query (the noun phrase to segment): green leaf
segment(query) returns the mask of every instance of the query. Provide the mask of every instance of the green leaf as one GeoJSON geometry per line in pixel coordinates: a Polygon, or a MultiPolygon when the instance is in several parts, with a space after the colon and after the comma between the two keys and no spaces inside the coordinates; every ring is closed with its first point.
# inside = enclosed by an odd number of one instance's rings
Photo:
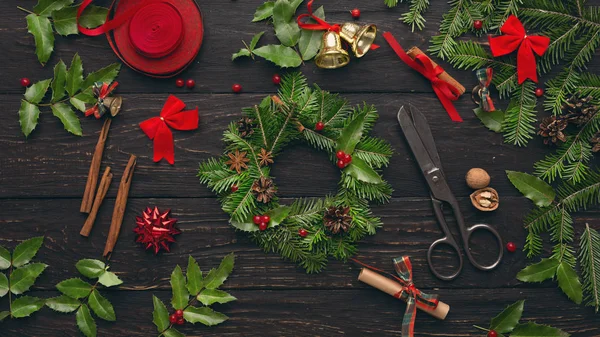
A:
{"type": "Polygon", "coordinates": [[[244,56],[249,57],[251,56],[251,52],[247,49],[245,48],[241,48],[237,53],[233,53],[232,56],[232,61],[240,57],[244,56]]]}
{"type": "Polygon", "coordinates": [[[47,299],[45,304],[52,309],[59,312],[65,313],[69,313],[74,311],[78,309],[81,304],[81,302],[76,299],[74,299],[65,295],[63,295],[53,298],[47,299]]]}
{"type": "Polygon", "coordinates": [[[77,325],[82,333],[87,337],[96,337],[97,331],[96,323],[92,317],[88,307],[85,303],[79,309],[76,314],[76,319],[77,325]]]}
{"type": "MultiPolygon", "coordinates": [[[[309,60],[315,57],[320,49],[324,32],[316,30],[309,30],[303,29],[301,32],[298,44],[298,47],[303,60],[309,60]]],[[[321,19],[325,20],[325,15],[323,6],[322,6],[315,10],[313,14],[321,19]]],[[[315,23],[315,21],[311,19],[308,23],[315,23]]]]}
{"type": "Polygon", "coordinates": [[[84,281],[79,278],[73,278],[62,281],[55,286],[60,292],[66,295],[77,299],[86,297],[92,291],[92,286],[88,283],[84,281]]]}
{"type": "Polygon", "coordinates": [[[295,50],[293,48],[280,45],[266,45],[261,47],[254,50],[253,53],[263,58],[276,64],[277,66],[285,68],[286,67],[296,67],[301,66],[302,60],[295,50]]]}
{"type": "Polygon", "coordinates": [[[46,268],[48,265],[41,263],[31,263],[15,270],[11,273],[10,278],[10,291],[14,294],[18,295],[23,293],[27,291],[34,284],[36,280],[46,268]]]}
{"type": "Polygon", "coordinates": [[[581,304],[582,298],[583,297],[582,286],[579,279],[577,274],[569,264],[563,261],[559,265],[557,268],[556,274],[559,286],[563,291],[571,300],[577,304],[581,304]]]}
{"type": "Polygon", "coordinates": [[[171,329],[166,330],[163,334],[164,337],[185,337],[185,335],[184,335],[177,330],[173,328],[169,328],[171,329]]]}
{"type": "Polygon", "coordinates": [[[517,279],[524,282],[540,282],[554,277],[556,273],[557,268],[559,264],[559,261],[555,259],[542,259],[539,263],[533,264],[528,266],[522,270],[517,274],[517,279]]]}
{"type": "Polygon", "coordinates": [[[56,103],[51,106],[51,108],[54,116],[60,119],[66,131],[78,136],[82,136],[82,131],[79,119],[73,110],[67,105],[63,103],[56,103]]]}
{"type": "Polygon", "coordinates": [[[34,104],[40,103],[44,97],[53,79],[45,79],[47,80],[40,81],[35,83],[26,89],[24,96],[27,101],[34,104]]]}
{"type": "Polygon", "coordinates": [[[76,53],[73,58],[69,69],[67,74],[66,81],[66,89],[70,96],[74,96],[81,88],[83,81],[83,67],[82,62],[80,56],[76,53]]]}
{"type": "Polygon", "coordinates": [[[275,3],[274,1],[267,1],[258,7],[255,12],[254,15],[252,22],[256,22],[264,20],[270,18],[273,14],[273,10],[275,3]]]}
{"type": "Polygon", "coordinates": [[[172,288],[172,293],[173,295],[171,303],[174,309],[183,309],[188,303],[189,298],[189,294],[185,285],[186,281],[181,268],[178,264],[171,275],[170,283],[172,288]]]}
{"type": "Polygon", "coordinates": [[[226,279],[232,271],[234,266],[235,257],[233,253],[232,253],[224,257],[217,269],[212,269],[206,277],[204,281],[205,283],[205,288],[210,289],[215,289],[221,286],[226,279]]]}
{"type": "Polygon", "coordinates": [[[44,236],[32,238],[21,243],[16,247],[13,253],[12,263],[14,267],[18,268],[28,263],[37,253],[43,242],[44,236]]]}
{"type": "Polygon", "coordinates": [[[91,86],[97,82],[110,83],[118,76],[121,65],[118,63],[114,63],[110,65],[95,72],[88,74],[82,86],[85,89],[91,86]]]}
{"type": "MultiPolygon", "coordinates": [[[[70,7],[66,7],[53,13],[52,16],[54,27],[57,33],[64,36],[71,35],[76,35],[79,33],[77,25],[77,14],[78,6],[72,6],[70,7]]],[[[105,22],[108,12],[108,8],[92,5],[86,7],[79,19],[79,23],[86,28],[94,28],[99,26],[105,22]]]]}
{"type": "Polygon", "coordinates": [[[539,207],[545,207],[550,205],[554,199],[556,194],[553,188],[548,184],[539,178],[529,174],[525,173],[507,170],[506,172],[509,179],[514,186],[527,198],[531,200],[539,207]]]}
{"type": "Polygon", "coordinates": [[[5,248],[1,246],[0,247],[0,270],[4,270],[9,268],[11,264],[11,255],[9,251],[5,248]]]}
{"type": "Polygon", "coordinates": [[[249,45],[250,50],[253,51],[257,45],[260,39],[263,35],[266,32],[262,31],[254,35],[249,45]]]}
{"type": "Polygon", "coordinates": [[[99,260],[93,259],[82,259],[77,262],[76,265],[77,270],[83,275],[89,278],[96,278],[102,275],[105,271],[106,267],[105,263],[99,260]]]}
{"type": "Polygon", "coordinates": [[[229,318],[221,313],[214,311],[207,307],[195,308],[197,307],[190,306],[184,310],[184,319],[189,322],[194,324],[199,322],[207,326],[212,326],[217,325],[223,322],[229,318]]]}
{"type": "Polygon", "coordinates": [[[37,126],[40,113],[38,106],[28,102],[26,100],[22,100],[20,109],[19,110],[19,120],[21,127],[21,131],[27,138],[31,133],[37,126]]]}
{"type": "Polygon", "coordinates": [[[62,9],[62,8],[71,4],[75,1],[73,0],[39,0],[38,4],[33,8],[33,12],[41,16],[49,17],[49,16],[53,15],[53,12],[62,9]]]}
{"type": "Polygon", "coordinates": [[[568,337],[569,334],[559,329],[548,326],[538,324],[531,322],[524,324],[519,324],[513,331],[510,336],[513,337],[568,337]]]}
{"type": "Polygon", "coordinates": [[[33,35],[36,47],[36,54],[40,63],[43,65],[48,61],[54,49],[54,34],[52,30],[52,26],[50,20],[46,17],[31,14],[26,16],[28,32],[33,35]]]}
{"type": "Polygon", "coordinates": [[[115,321],[116,317],[114,309],[111,303],[104,297],[95,289],[94,289],[90,295],[88,299],[89,305],[96,315],[102,319],[109,321],[115,321]]]}
{"type": "Polygon", "coordinates": [[[10,312],[8,311],[1,311],[0,314],[0,322],[2,322],[6,317],[10,316],[10,312]]]}
{"type": "Polygon", "coordinates": [[[188,264],[186,272],[187,282],[187,288],[190,294],[194,296],[199,293],[203,286],[203,281],[202,272],[196,260],[190,255],[188,258],[188,264]]]}
{"type": "Polygon", "coordinates": [[[383,182],[381,176],[371,167],[364,161],[357,157],[354,157],[349,165],[344,169],[344,173],[352,176],[358,180],[374,184],[378,184],[383,182]]]}
{"type": "Polygon", "coordinates": [[[368,112],[357,114],[357,115],[342,131],[337,141],[336,151],[342,151],[347,154],[352,154],[356,146],[359,142],[363,135],[364,128],[368,112]]]}
{"type": "Polygon", "coordinates": [[[67,73],[67,69],[65,64],[61,59],[56,65],[54,69],[54,77],[51,85],[52,93],[52,97],[51,102],[55,102],[61,99],[65,96],[65,84],[67,73]]]}
{"type": "Polygon", "coordinates": [[[169,314],[167,309],[163,302],[160,299],[153,295],[153,304],[154,308],[153,313],[153,322],[157,327],[158,332],[161,332],[168,328],[170,324],[169,318],[169,314]]]}
{"type": "Polygon", "coordinates": [[[206,306],[209,306],[215,303],[221,303],[221,304],[237,300],[236,298],[228,293],[217,289],[204,289],[197,297],[198,301],[199,301],[206,306]]]}
{"type": "Polygon", "coordinates": [[[16,318],[20,318],[27,317],[31,314],[41,309],[45,305],[45,300],[36,297],[26,296],[22,296],[12,302],[11,306],[12,308],[12,316],[16,318]]]}
{"type": "Polygon", "coordinates": [[[277,38],[278,38],[282,45],[286,46],[291,47],[295,46],[298,42],[300,37],[301,30],[298,25],[296,21],[292,20],[288,22],[283,22],[275,23],[275,33],[277,38]]]}
{"type": "Polygon", "coordinates": [[[98,280],[98,282],[106,287],[110,287],[122,284],[123,282],[124,281],[120,280],[118,276],[112,272],[108,271],[104,272],[106,273],[101,274],[101,275],[98,280]]]}
{"type": "Polygon", "coordinates": [[[0,298],[6,295],[7,294],[9,289],[8,280],[5,274],[1,273],[0,274],[0,298]]]}
{"type": "Polygon", "coordinates": [[[490,112],[485,111],[480,108],[473,109],[475,114],[479,119],[482,123],[485,126],[492,131],[497,132],[502,132],[502,127],[504,120],[504,112],[501,110],[497,110],[490,112]]]}
{"type": "MultiPolygon", "coordinates": [[[[287,206],[281,206],[264,213],[270,216],[271,220],[269,223],[268,228],[278,227],[287,217],[291,209],[287,206]]],[[[234,227],[240,230],[247,232],[254,232],[259,231],[259,227],[253,222],[253,216],[251,213],[244,222],[240,222],[230,218],[230,224],[234,227]]]]}
{"type": "Polygon", "coordinates": [[[90,93],[86,91],[84,91],[79,93],[73,97],[70,98],[70,103],[77,109],[82,112],[84,112],[88,109],[86,107],[86,103],[89,104],[93,104],[97,101],[95,97],[90,93]]]}
{"type": "Polygon", "coordinates": [[[500,314],[491,319],[490,330],[494,330],[499,333],[507,333],[513,330],[518,323],[522,315],[524,307],[524,300],[520,300],[504,309],[500,314]]]}
{"type": "Polygon", "coordinates": [[[84,11],[80,17],[79,21],[80,25],[86,28],[95,28],[101,25],[105,22],[108,15],[108,8],[93,5],[89,5],[84,11]]]}

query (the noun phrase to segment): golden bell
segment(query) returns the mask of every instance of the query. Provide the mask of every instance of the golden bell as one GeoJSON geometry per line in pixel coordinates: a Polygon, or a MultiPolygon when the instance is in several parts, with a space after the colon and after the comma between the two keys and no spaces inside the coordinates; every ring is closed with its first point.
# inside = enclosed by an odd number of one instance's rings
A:
{"type": "Polygon", "coordinates": [[[348,52],[342,48],[340,36],[338,33],[332,31],[328,31],[323,34],[321,49],[317,56],[315,58],[315,62],[318,67],[326,69],[333,69],[342,67],[348,64],[350,60],[348,52]]]}
{"type": "Polygon", "coordinates": [[[113,96],[115,97],[108,97],[104,98],[103,103],[104,106],[109,110],[112,117],[114,117],[120,112],[122,104],[122,97],[118,96],[113,96]]]}
{"type": "Polygon", "coordinates": [[[359,58],[363,56],[368,52],[376,37],[377,29],[375,25],[367,25],[361,26],[355,23],[350,22],[344,23],[341,27],[340,36],[351,45],[352,51],[354,52],[355,56],[359,58]]]}

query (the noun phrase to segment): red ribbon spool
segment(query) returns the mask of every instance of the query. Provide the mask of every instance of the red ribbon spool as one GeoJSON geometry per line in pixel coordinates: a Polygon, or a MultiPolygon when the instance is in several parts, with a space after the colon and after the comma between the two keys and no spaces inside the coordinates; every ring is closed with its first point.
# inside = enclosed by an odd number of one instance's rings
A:
{"type": "MultiPolygon", "coordinates": [[[[126,0],[110,6],[114,11],[113,18],[100,27],[89,29],[78,25],[79,30],[85,35],[94,36],[105,34],[112,49],[122,62],[134,70],[152,77],[165,78],[177,75],[193,62],[199,52],[203,38],[203,22],[199,7],[194,0],[126,0]]],[[[78,10],[78,18],[84,10],[93,0],[84,0],[78,10]]]]}

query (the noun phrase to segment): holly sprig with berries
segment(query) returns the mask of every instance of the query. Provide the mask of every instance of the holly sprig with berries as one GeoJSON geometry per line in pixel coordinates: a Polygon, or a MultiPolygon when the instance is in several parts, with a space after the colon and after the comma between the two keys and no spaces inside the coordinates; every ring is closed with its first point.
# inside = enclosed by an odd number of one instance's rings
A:
{"type": "Polygon", "coordinates": [[[342,98],[321,89],[317,85],[310,87],[301,73],[291,73],[282,78],[278,95],[267,97],[259,104],[242,110],[244,116],[237,122],[231,123],[224,135],[226,150],[222,157],[209,159],[200,165],[198,176],[201,182],[218,194],[224,211],[231,215],[230,223],[234,228],[249,233],[252,239],[267,252],[276,252],[285,258],[299,264],[309,273],[321,271],[326,265],[329,257],[345,260],[356,252],[356,243],[367,235],[373,235],[382,224],[380,219],[373,216],[369,207],[369,202],[388,202],[393,188],[381,177],[380,170],[387,165],[392,154],[391,146],[382,139],[371,137],[369,133],[378,117],[375,107],[367,104],[352,107],[342,98]],[[299,199],[285,205],[279,203],[276,186],[269,172],[274,159],[289,143],[301,141],[319,150],[327,152],[332,163],[340,169],[341,176],[338,193],[321,199],[299,199]]]}

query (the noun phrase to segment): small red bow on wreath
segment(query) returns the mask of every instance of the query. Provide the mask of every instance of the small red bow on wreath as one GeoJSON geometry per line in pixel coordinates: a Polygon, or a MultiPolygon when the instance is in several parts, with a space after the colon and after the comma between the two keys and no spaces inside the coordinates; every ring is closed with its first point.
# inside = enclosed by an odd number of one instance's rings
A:
{"type": "Polygon", "coordinates": [[[494,57],[506,55],[518,49],[517,60],[518,83],[521,84],[528,78],[538,83],[537,72],[537,68],[534,53],[540,56],[544,54],[548,47],[550,42],[550,38],[544,36],[534,35],[527,35],[526,31],[521,22],[516,16],[511,15],[506,21],[500,29],[505,35],[497,37],[489,37],[490,48],[494,57]]]}
{"type": "Polygon", "coordinates": [[[154,140],[154,162],[158,162],[164,158],[172,165],[174,164],[174,144],[172,131],[168,127],[178,130],[184,130],[184,131],[197,129],[199,121],[198,108],[194,110],[182,111],[186,105],[181,100],[170,94],[160,114],[160,117],[154,117],[140,123],[140,127],[149,138],[154,140]]]}
{"type": "Polygon", "coordinates": [[[96,119],[100,119],[106,111],[106,109],[103,104],[104,99],[113,92],[118,85],[116,81],[111,84],[103,83],[94,83],[93,90],[94,94],[98,99],[94,106],[90,108],[85,111],[85,116],[87,117],[93,114],[96,119]]]}

